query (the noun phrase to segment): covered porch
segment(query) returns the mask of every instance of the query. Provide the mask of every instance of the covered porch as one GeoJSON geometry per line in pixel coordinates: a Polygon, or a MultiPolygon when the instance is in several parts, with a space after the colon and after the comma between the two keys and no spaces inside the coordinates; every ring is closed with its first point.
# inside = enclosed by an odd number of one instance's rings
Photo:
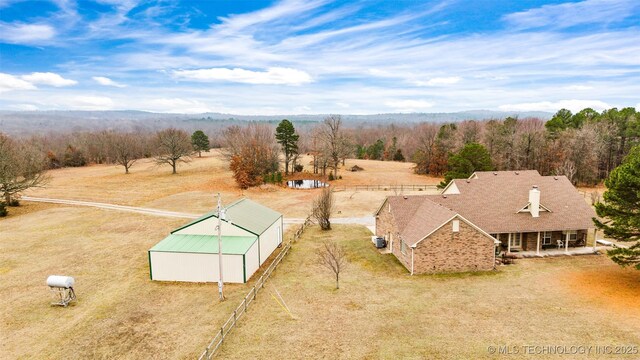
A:
{"type": "MultiPolygon", "coordinates": [[[[595,230],[591,229],[581,229],[577,230],[568,230],[550,231],[528,232],[500,233],[491,235],[500,241],[500,250],[506,253],[533,253],[537,256],[545,256],[544,254],[551,256],[559,252],[567,254],[576,250],[581,249],[585,250],[590,244],[593,248],[595,236],[595,230]]],[[[595,251],[592,247],[590,251],[595,251]]]]}

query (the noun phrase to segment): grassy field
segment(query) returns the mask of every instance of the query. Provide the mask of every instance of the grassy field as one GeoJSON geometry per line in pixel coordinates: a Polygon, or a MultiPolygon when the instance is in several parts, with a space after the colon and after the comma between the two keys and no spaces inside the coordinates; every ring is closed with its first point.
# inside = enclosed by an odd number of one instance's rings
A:
{"type": "Polygon", "coordinates": [[[159,218],[133,214],[84,208],[52,206],[45,208],[32,209],[29,213],[1,221],[0,252],[0,292],[3,296],[0,311],[0,358],[46,358],[57,359],[116,358],[194,358],[203,349],[221,321],[248,289],[248,285],[230,285],[226,287],[229,300],[221,304],[217,299],[217,287],[209,284],[185,284],[153,282],[149,280],[147,250],[185,220],[159,218]],[[53,300],[45,283],[47,275],[62,274],[75,276],[78,300],[68,308],[52,307],[48,304],[53,300]]]}
{"type": "Polygon", "coordinates": [[[502,267],[496,272],[430,276],[410,276],[392,255],[380,255],[368,240],[367,230],[361,227],[336,226],[334,231],[323,233],[314,227],[296,244],[277,272],[254,308],[223,345],[220,357],[233,359],[264,358],[414,359],[491,358],[487,346],[560,345],[640,345],[640,272],[630,269],[621,269],[604,256],[520,260],[514,265],[502,267]],[[331,274],[316,263],[314,252],[322,238],[331,238],[341,243],[348,249],[350,264],[344,274],[340,290],[335,290],[331,274]],[[296,318],[291,318],[269,294],[278,290],[296,318]]]}
{"type": "MultiPolygon", "coordinates": [[[[640,308],[636,297],[640,290],[640,272],[620,269],[603,256],[523,261],[494,273],[410,277],[392,255],[380,255],[368,242],[369,231],[359,226],[336,226],[336,230],[324,234],[313,228],[297,243],[255,304],[222,348],[222,356],[232,358],[470,358],[485,357],[487,345],[514,344],[631,344],[640,337],[640,308]],[[332,277],[315,263],[314,250],[322,237],[334,237],[349,249],[350,263],[339,291],[334,291],[332,277]],[[275,287],[280,291],[296,318],[292,319],[268,294],[275,287]]],[[[149,281],[147,250],[186,220],[86,208],[24,202],[22,207],[10,208],[10,217],[0,219],[0,358],[102,358],[161,359],[194,358],[201,352],[226,317],[252,285],[227,285],[228,302],[218,303],[216,288],[210,284],[157,283],[149,281]],[[44,280],[53,273],[75,276],[78,301],[67,308],[50,307],[51,296],[44,280]]],[[[50,171],[52,181],[46,188],[31,190],[28,195],[151,207],[200,214],[213,208],[215,192],[221,192],[226,203],[244,195],[282,212],[288,217],[305,217],[318,190],[293,190],[272,186],[242,192],[236,187],[224,157],[215,151],[179,168],[179,175],[171,175],[169,167],[157,167],[149,160],[141,160],[127,176],[120,167],[104,165],[50,171]]],[[[347,186],[369,184],[393,185],[438,183],[439,179],[414,175],[409,164],[348,159],[346,168],[356,164],[366,170],[354,173],[342,171],[343,178],[335,184],[347,186]]],[[[390,191],[337,191],[337,217],[370,215],[390,191]]]]}
{"type": "MultiPolygon", "coordinates": [[[[51,181],[46,188],[30,190],[26,195],[77,200],[96,201],[124,205],[141,206],[199,214],[209,211],[215,204],[213,194],[221,192],[225,204],[243,196],[264,203],[290,217],[305,218],[309,211],[312,199],[316,196],[319,190],[295,190],[273,186],[242,191],[237,187],[228,167],[228,163],[219,151],[213,150],[209,153],[203,153],[203,158],[194,158],[189,164],[181,164],[176,175],[172,175],[170,166],[158,167],[149,159],[140,160],[131,170],[131,174],[125,175],[122,167],[111,165],[96,165],[80,168],[69,168],[50,171],[51,181]]],[[[401,184],[437,184],[441,179],[414,174],[412,170],[413,163],[405,163],[359,160],[347,160],[345,169],[357,164],[366,170],[359,172],[352,172],[341,170],[342,180],[335,181],[335,185],[344,186],[367,184],[396,185],[401,184]]],[[[341,191],[336,193],[337,212],[342,216],[361,216],[370,215],[386,196],[395,194],[391,191],[341,191]]],[[[308,168],[309,157],[303,157],[302,163],[308,168]]]]}

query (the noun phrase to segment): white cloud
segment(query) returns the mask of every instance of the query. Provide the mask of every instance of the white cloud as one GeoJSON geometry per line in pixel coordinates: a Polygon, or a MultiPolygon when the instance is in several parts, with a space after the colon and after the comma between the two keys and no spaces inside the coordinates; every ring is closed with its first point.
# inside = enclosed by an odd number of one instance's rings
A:
{"type": "Polygon", "coordinates": [[[34,72],[29,75],[25,75],[21,76],[22,79],[29,82],[33,84],[42,84],[57,87],[62,87],[76,85],[78,81],[63,78],[63,77],[55,73],[48,72],[44,73],[38,72],[34,72]]]}
{"type": "Polygon", "coordinates": [[[416,112],[425,110],[434,106],[433,103],[422,100],[396,100],[392,101],[388,101],[384,104],[394,109],[395,112],[416,112]]]}
{"type": "Polygon", "coordinates": [[[193,80],[208,81],[222,80],[226,81],[253,84],[297,85],[313,82],[312,78],[307,72],[289,68],[273,67],[266,70],[268,71],[254,71],[238,68],[231,69],[225,68],[215,68],[192,70],[177,70],[173,72],[174,76],[178,78],[193,80]]]}
{"type": "Polygon", "coordinates": [[[32,90],[37,88],[31,83],[21,79],[18,77],[8,74],[4,73],[0,73],[0,93],[15,90],[32,90]]]}
{"type": "Polygon", "coordinates": [[[565,89],[571,91],[582,91],[594,89],[593,88],[592,86],[580,85],[569,85],[571,86],[566,86],[565,89]]]}
{"type": "Polygon", "coordinates": [[[418,86],[439,86],[450,85],[455,84],[461,81],[463,79],[460,77],[434,77],[436,78],[432,78],[427,81],[419,81],[421,80],[414,81],[414,84],[418,86]]]}
{"type": "Polygon", "coordinates": [[[114,104],[112,99],[108,97],[102,96],[74,96],[67,99],[62,100],[64,106],[79,110],[107,110],[112,109],[114,104]]]}
{"type": "Polygon", "coordinates": [[[36,111],[40,109],[35,105],[31,104],[13,104],[15,105],[10,105],[9,108],[21,111],[36,111]]]}
{"type": "Polygon", "coordinates": [[[15,44],[38,44],[51,39],[55,36],[56,32],[52,26],[41,24],[3,23],[5,22],[0,22],[0,39],[4,42],[15,44]]]}
{"type": "Polygon", "coordinates": [[[577,100],[573,99],[571,100],[562,100],[555,102],[546,101],[530,103],[508,104],[499,106],[499,110],[510,111],[542,111],[555,112],[563,108],[567,109],[575,113],[581,111],[582,109],[590,107],[597,111],[600,111],[614,107],[600,100],[577,100]]]}
{"type": "Polygon", "coordinates": [[[121,84],[112,80],[112,79],[105,77],[99,76],[95,76],[91,78],[99,84],[105,86],[111,86],[115,87],[122,88],[126,87],[128,85],[121,84]]]}
{"type": "Polygon", "coordinates": [[[610,23],[616,21],[620,21],[633,14],[633,8],[637,6],[636,0],[619,0],[615,1],[607,0],[587,0],[579,2],[570,2],[553,5],[544,5],[540,7],[506,15],[503,19],[517,28],[521,29],[547,27],[566,28],[582,24],[603,23],[610,23]]]}
{"type": "Polygon", "coordinates": [[[210,112],[214,112],[214,109],[201,101],[189,99],[177,98],[157,98],[145,102],[146,106],[148,106],[147,111],[169,113],[183,113],[192,114],[210,112]]]}

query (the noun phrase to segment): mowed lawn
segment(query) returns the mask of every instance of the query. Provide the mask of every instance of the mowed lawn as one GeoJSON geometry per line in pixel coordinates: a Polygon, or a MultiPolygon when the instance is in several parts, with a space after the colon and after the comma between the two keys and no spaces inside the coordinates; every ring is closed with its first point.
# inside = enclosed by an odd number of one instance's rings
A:
{"type": "MultiPolygon", "coordinates": [[[[519,260],[513,265],[499,267],[499,271],[473,274],[410,276],[392,255],[382,255],[370,244],[368,231],[364,227],[343,225],[327,233],[312,227],[292,250],[260,295],[257,302],[225,341],[221,349],[221,358],[244,359],[256,358],[319,359],[463,359],[496,358],[488,350],[489,346],[512,346],[537,345],[541,346],[640,345],[640,271],[620,268],[603,255],[519,260]],[[317,264],[315,251],[323,238],[331,238],[343,244],[348,251],[350,263],[342,278],[340,290],[335,290],[332,274],[317,264]],[[293,315],[293,319],[272,296],[278,290],[293,315]]],[[[558,354],[547,356],[533,355],[537,358],[559,358],[558,354]]],[[[582,356],[561,356],[578,359],[582,356]]],[[[511,354],[510,358],[522,358],[511,354]]]]}
{"type": "Polygon", "coordinates": [[[226,290],[229,301],[219,303],[216,284],[200,284],[153,282],[149,279],[147,250],[186,220],[147,216],[122,212],[25,203],[21,215],[15,214],[0,221],[0,358],[7,359],[23,358],[70,359],[104,358],[161,359],[195,358],[204,349],[222,321],[249,289],[248,285],[227,285],[226,290]],[[46,283],[46,277],[53,274],[73,276],[76,280],[77,301],[66,308],[51,306],[52,297],[46,283]]]}

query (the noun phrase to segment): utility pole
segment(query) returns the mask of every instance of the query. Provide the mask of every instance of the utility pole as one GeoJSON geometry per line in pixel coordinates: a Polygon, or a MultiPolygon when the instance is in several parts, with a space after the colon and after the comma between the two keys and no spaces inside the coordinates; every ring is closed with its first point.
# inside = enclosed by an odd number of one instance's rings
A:
{"type": "Polygon", "coordinates": [[[222,242],[221,233],[222,217],[224,217],[224,213],[222,209],[220,193],[217,193],[217,201],[218,223],[217,227],[218,235],[218,242],[219,264],[219,276],[218,285],[220,301],[224,301],[225,300],[223,292],[223,275],[222,252],[222,242]]]}

